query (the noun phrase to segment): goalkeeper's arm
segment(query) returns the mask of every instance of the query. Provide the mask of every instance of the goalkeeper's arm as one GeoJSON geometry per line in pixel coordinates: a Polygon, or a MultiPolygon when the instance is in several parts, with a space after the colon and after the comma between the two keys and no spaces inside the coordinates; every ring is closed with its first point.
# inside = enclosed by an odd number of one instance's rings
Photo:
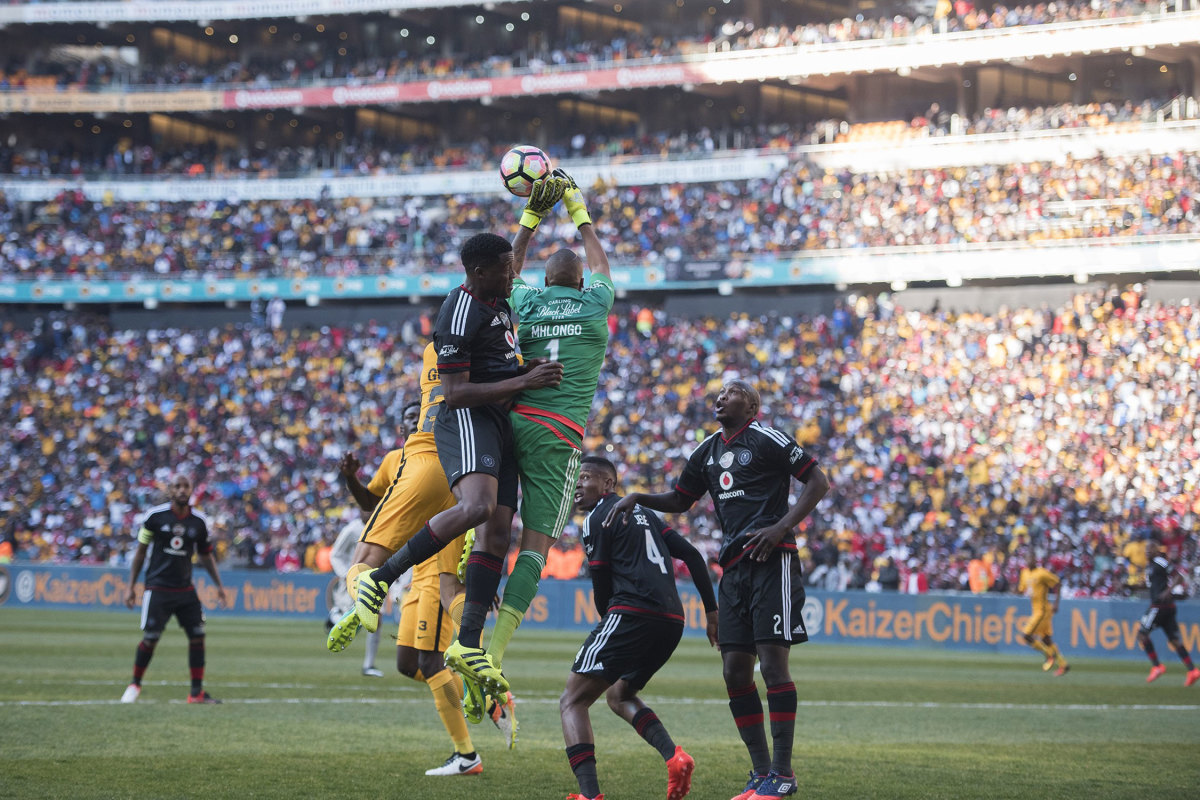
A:
{"type": "Polygon", "coordinates": [[[611,272],[607,255],[595,231],[595,227],[587,208],[582,194],[575,180],[562,169],[556,169],[552,174],[566,182],[563,198],[564,204],[573,221],[577,226],[584,243],[586,263],[591,271],[603,275],[611,281],[611,272]]]}

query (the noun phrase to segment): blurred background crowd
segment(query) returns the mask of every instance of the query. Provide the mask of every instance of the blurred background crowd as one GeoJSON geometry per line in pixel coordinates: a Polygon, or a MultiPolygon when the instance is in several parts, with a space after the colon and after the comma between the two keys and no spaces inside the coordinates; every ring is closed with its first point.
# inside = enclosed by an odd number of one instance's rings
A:
{"type": "MultiPolygon", "coordinates": [[[[1156,156],[1118,156],[1043,162],[919,169],[882,173],[821,169],[805,158],[794,159],[773,179],[734,182],[590,187],[589,203],[596,213],[597,231],[615,263],[666,264],[691,259],[740,259],[818,250],[991,242],[1028,242],[1194,233],[1200,230],[1200,154],[1190,152],[1156,156]]],[[[522,201],[509,196],[409,196],[240,201],[233,199],[184,202],[96,202],[71,189],[46,202],[11,202],[0,193],[0,275],[28,278],[123,278],[131,275],[206,277],[416,274],[459,270],[457,245],[471,234],[492,228],[496,219],[515,219],[522,201]]],[[[569,220],[560,217],[536,242],[546,249],[574,235],[569,220]]]]}
{"type": "MultiPolygon", "coordinates": [[[[1142,585],[1146,538],[1156,536],[1187,571],[1198,566],[1194,533],[1200,514],[1200,310],[1191,304],[1150,302],[1134,287],[1076,296],[1061,307],[1006,308],[995,314],[945,309],[907,311],[889,297],[852,297],[830,314],[675,318],[651,307],[625,306],[610,318],[612,340],[585,445],[619,463],[624,490],[665,490],[694,446],[713,429],[711,401],[724,379],[752,376],[764,396],[763,420],[791,434],[824,465],[834,488],[801,532],[808,581],[824,588],[989,591],[1015,587],[1025,547],[1036,546],[1063,580],[1067,596],[1121,596],[1142,585]]],[[[7,324],[0,333],[0,403],[17,423],[0,444],[0,484],[18,488],[0,499],[0,539],[17,559],[125,565],[141,514],[160,499],[171,470],[187,469],[197,480],[196,504],[210,517],[225,564],[270,569],[312,568],[354,508],[337,475],[338,458],[348,449],[372,467],[399,441],[392,422],[417,392],[417,371],[429,321],[301,331],[258,324],[205,330],[112,331],[81,316],[52,315],[28,331],[7,324]]],[[[707,499],[671,522],[711,557],[720,539],[707,499]]],[[[582,561],[574,528],[554,553],[554,577],[577,575],[582,561]]]]}

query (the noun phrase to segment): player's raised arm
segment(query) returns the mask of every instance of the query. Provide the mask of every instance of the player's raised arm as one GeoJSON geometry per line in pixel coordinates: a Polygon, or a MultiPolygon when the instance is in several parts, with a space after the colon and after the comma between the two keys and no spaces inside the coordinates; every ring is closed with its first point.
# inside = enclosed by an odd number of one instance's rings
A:
{"type": "Polygon", "coordinates": [[[618,519],[622,518],[636,505],[641,505],[655,511],[667,513],[681,513],[687,511],[699,499],[688,496],[676,489],[667,492],[652,494],[634,492],[623,497],[614,505],[605,519],[603,525],[608,526],[614,524],[618,519]]]}
{"type": "Polygon", "coordinates": [[[559,168],[551,174],[567,182],[563,198],[565,207],[579,231],[584,244],[586,262],[590,270],[594,273],[603,275],[611,280],[611,272],[607,255],[595,231],[594,224],[577,183],[566,171],[559,168]]]}
{"type": "Polygon", "coordinates": [[[563,196],[568,186],[567,181],[557,177],[551,177],[534,181],[527,203],[523,208],[519,221],[518,231],[512,243],[513,251],[513,270],[515,274],[520,275],[524,265],[529,242],[544,216],[550,212],[563,196]]]}

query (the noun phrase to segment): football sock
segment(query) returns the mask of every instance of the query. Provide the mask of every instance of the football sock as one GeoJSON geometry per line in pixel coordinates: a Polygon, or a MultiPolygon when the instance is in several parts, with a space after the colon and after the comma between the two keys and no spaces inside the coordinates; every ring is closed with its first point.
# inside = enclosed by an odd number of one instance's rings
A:
{"type": "Polygon", "coordinates": [[[1046,659],[1050,659],[1054,657],[1053,652],[1046,644],[1036,639],[1035,639],[1029,644],[1044,655],[1046,659]]]}
{"type": "Polygon", "coordinates": [[[434,675],[429,677],[426,682],[434,698],[435,705],[439,716],[454,745],[456,751],[465,755],[475,752],[462,707],[462,696],[460,684],[455,673],[447,669],[443,669],[434,675]]]}
{"type": "Polygon", "coordinates": [[[470,554],[466,575],[466,601],[462,616],[458,640],[464,647],[479,648],[482,631],[485,623],[487,612],[494,598],[502,576],[503,558],[477,549],[470,554]]]}
{"type": "Polygon", "coordinates": [[[669,760],[675,753],[675,744],[669,734],[655,713],[648,707],[639,710],[634,716],[632,724],[638,734],[648,743],[657,750],[664,760],[669,760]]]}
{"type": "Polygon", "coordinates": [[[138,645],[135,655],[135,661],[133,673],[132,683],[136,685],[140,686],[145,672],[152,658],[156,645],[156,641],[150,641],[142,640],[138,645]]]}
{"type": "Polygon", "coordinates": [[[359,562],[349,567],[345,576],[345,582],[346,588],[351,600],[356,600],[357,594],[357,579],[360,573],[371,570],[372,566],[359,562]]]}
{"type": "Polygon", "coordinates": [[[1060,657],[1060,652],[1055,644],[1047,644],[1047,649],[1049,653],[1048,658],[1052,658],[1057,661],[1060,657]]]}
{"type": "Polygon", "coordinates": [[[791,757],[793,745],[797,704],[797,693],[793,682],[766,687],[773,748],[772,770],[781,775],[792,775],[791,757]]]}
{"type": "Polygon", "coordinates": [[[566,747],[566,752],[571,768],[575,775],[582,794],[589,798],[597,796],[599,792],[597,769],[594,750],[594,743],[588,742],[566,747]]]}
{"type": "Polygon", "coordinates": [[[447,543],[440,540],[427,523],[380,567],[372,572],[372,577],[376,580],[391,584],[415,565],[423,562],[443,549],[447,543]]]}
{"type": "Polygon", "coordinates": [[[191,695],[199,694],[202,690],[205,668],[205,638],[201,636],[189,639],[188,661],[190,670],[191,686],[191,695]]]}
{"type": "Polygon", "coordinates": [[[456,628],[460,627],[465,603],[466,599],[465,592],[461,592],[454,597],[448,610],[450,616],[456,628]]]}
{"type": "Polygon", "coordinates": [[[539,552],[530,550],[521,550],[506,584],[501,606],[498,610],[487,652],[492,656],[496,666],[500,667],[506,649],[511,639],[536,595],[545,559],[539,552]]]}
{"type": "Polygon", "coordinates": [[[764,775],[768,772],[771,762],[764,725],[763,708],[756,686],[753,682],[745,687],[728,690],[729,706],[740,736],[747,749],[751,759],[753,769],[756,774],[764,775]]]}
{"type": "Polygon", "coordinates": [[[375,632],[368,632],[366,639],[363,665],[363,669],[375,668],[375,662],[381,638],[380,631],[376,630],[375,632]]]}
{"type": "Polygon", "coordinates": [[[1188,651],[1187,647],[1181,643],[1172,646],[1189,672],[1193,667],[1193,663],[1188,651]]]}
{"type": "Polygon", "coordinates": [[[1156,653],[1156,650],[1152,642],[1147,637],[1147,639],[1143,646],[1146,653],[1152,665],[1156,667],[1160,665],[1160,663],[1156,653]]]}

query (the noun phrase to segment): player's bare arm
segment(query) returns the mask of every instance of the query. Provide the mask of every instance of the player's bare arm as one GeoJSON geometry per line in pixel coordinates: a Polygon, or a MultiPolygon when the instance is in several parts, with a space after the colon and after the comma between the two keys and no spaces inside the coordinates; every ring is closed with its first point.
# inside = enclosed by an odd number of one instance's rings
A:
{"type": "Polygon", "coordinates": [[[358,478],[358,474],[361,464],[354,452],[346,452],[339,461],[339,473],[343,478],[347,488],[361,510],[369,512],[375,509],[381,498],[370,491],[358,478]]]}
{"type": "Polygon", "coordinates": [[[556,387],[561,383],[563,372],[562,364],[557,362],[547,362],[536,365],[526,373],[497,382],[487,383],[474,383],[469,380],[469,373],[447,373],[442,375],[441,380],[445,405],[449,408],[469,408],[492,404],[504,404],[523,391],[534,389],[556,387]]]}
{"type": "Polygon", "coordinates": [[[141,572],[147,553],[148,547],[145,543],[139,542],[134,554],[131,565],[129,583],[125,603],[128,608],[133,608],[137,605],[136,589],[137,579],[141,572]]]}
{"type": "Polygon", "coordinates": [[[751,550],[750,557],[758,561],[765,561],[787,534],[808,516],[829,490],[829,480],[819,466],[814,465],[809,471],[802,491],[797,501],[780,520],[772,525],[756,530],[748,536],[745,547],[751,550]]]}
{"type": "Polygon", "coordinates": [[[623,520],[629,511],[636,505],[641,505],[652,510],[667,513],[681,513],[686,511],[695,503],[695,499],[689,497],[677,491],[672,491],[654,494],[647,494],[635,492],[625,496],[615,503],[603,522],[603,526],[610,526],[619,519],[623,520]]]}
{"type": "Polygon", "coordinates": [[[218,607],[223,608],[228,607],[228,601],[219,573],[215,557],[211,552],[209,553],[203,553],[198,556],[202,564],[212,579],[217,589],[218,607]]]}

